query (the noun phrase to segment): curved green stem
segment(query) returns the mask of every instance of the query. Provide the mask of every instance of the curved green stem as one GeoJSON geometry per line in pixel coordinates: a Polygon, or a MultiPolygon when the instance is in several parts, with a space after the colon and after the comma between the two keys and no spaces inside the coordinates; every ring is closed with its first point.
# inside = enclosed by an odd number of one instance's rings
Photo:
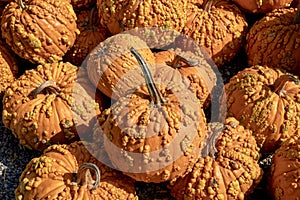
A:
{"type": "Polygon", "coordinates": [[[158,89],[154,81],[153,77],[151,73],[148,65],[141,55],[140,55],[138,51],[132,47],[131,48],[130,50],[138,62],[142,70],[146,83],[151,99],[151,103],[152,102],[156,105],[161,106],[162,104],[167,102],[167,100],[163,97],[161,93],[158,89]]]}

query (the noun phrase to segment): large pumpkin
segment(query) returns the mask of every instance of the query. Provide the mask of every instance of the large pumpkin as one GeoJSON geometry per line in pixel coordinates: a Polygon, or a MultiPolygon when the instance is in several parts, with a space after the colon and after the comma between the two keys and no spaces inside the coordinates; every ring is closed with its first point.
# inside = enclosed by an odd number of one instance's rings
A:
{"type": "Polygon", "coordinates": [[[282,8],[289,7],[292,0],[246,0],[248,1],[242,0],[232,0],[244,9],[249,12],[256,13],[265,13],[270,12],[276,9],[282,8]]]}
{"type": "Polygon", "coordinates": [[[179,200],[183,199],[194,200],[224,199],[229,200],[244,199],[251,193],[253,189],[259,182],[262,176],[262,170],[258,164],[258,159],[260,158],[259,149],[256,144],[255,139],[250,131],[241,126],[237,120],[233,118],[227,118],[224,124],[218,123],[211,123],[210,126],[209,137],[207,138],[205,146],[202,151],[202,157],[200,157],[190,173],[183,177],[171,181],[170,183],[171,195],[179,200]]]}
{"type": "Polygon", "coordinates": [[[300,85],[297,77],[277,69],[269,68],[265,66],[253,66],[253,67],[245,69],[233,77],[231,79],[225,86],[225,90],[227,97],[227,105],[228,115],[237,118],[243,126],[252,130],[259,146],[262,147],[262,152],[273,152],[281,142],[285,140],[295,133],[296,130],[300,128],[300,85]]]}
{"type": "MultiPolygon", "coordinates": [[[[74,140],[79,139],[76,133],[76,125],[87,132],[90,126],[83,126],[89,122],[82,120],[73,121],[73,109],[75,114],[80,105],[80,100],[77,100],[72,111],[74,99],[73,96],[79,93],[75,90],[73,93],[75,82],[77,75],[78,67],[68,63],[59,62],[50,64],[40,65],[35,69],[28,70],[8,87],[3,100],[3,111],[2,115],[4,125],[13,132],[15,136],[19,139],[21,144],[37,150],[42,150],[52,144],[59,143],[67,143],[74,140]],[[81,125],[79,122],[83,122],[81,125]]],[[[92,103],[92,108],[84,106],[83,111],[86,115],[90,113],[95,116],[99,107],[92,103]]],[[[78,86],[77,88],[82,96],[77,95],[76,97],[82,99],[91,98],[87,92],[78,86]]],[[[83,103],[91,102],[82,100],[83,103]]],[[[82,113],[79,117],[85,117],[82,113]]]]}
{"type": "Polygon", "coordinates": [[[80,142],[76,142],[69,145],[53,145],[45,150],[45,152],[39,157],[34,158],[29,162],[21,175],[19,184],[15,191],[16,199],[21,200],[63,199],[70,200],[101,200],[119,199],[130,200],[135,200],[138,198],[135,194],[134,181],[131,179],[114,170],[109,168],[98,161],[89,153],[85,146],[90,144],[80,142]]]}
{"type": "Polygon", "coordinates": [[[299,155],[300,149],[300,130],[298,133],[282,144],[279,149],[276,150],[272,158],[272,165],[270,170],[268,186],[270,193],[274,198],[276,200],[292,200],[290,199],[298,200],[300,196],[300,189],[299,185],[300,175],[300,153],[299,155]]]}
{"type": "MultiPolygon", "coordinates": [[[[218,67],[229,61],[234,57],[242,46],[245,38],[248,25],[244,16],[240,9],[230,1],[226,0],[210,0],[203,3],[197,1],[193,1],[188,4],[188,11],[187,22],[182,31],[183,34],[195,40],[201,47],[205,49],[215,62],[218,67]]],[[[180,46],[188,48],[188,44],[184,44],[184,40],[177,39],[180,44],[180,46]]]]}
{"type": "MultiPolygon", "coordinates": [[[[95,132],[97,138],[101,138],[101,134],[105,134],[104,145],[114,167],[121,171],[125,174],[139,181],[150,182],[163,182],[184,175],[190,169],[197,159],[206,131],[206,122],[203,110],[198,102],[195,94],[188,89],[189,84],[184,85],[183,76],[176,70],[165,70],[153,71],[154,79],[147,65],[136,51],[133,53],[142,64],[141,65],[146,81],[141,85],[132,93],[120,98],[108,109],[103,111],[99,119],[102,131],[95,132]]],[[[170,68],[169,66],[159,66],[161,67],[170,68]]]]}
{"type": "Polygon", "coordinates": [[[79,32],[76,23],[76,15],[70,3],[66,1],[59,1],[53,0],[45,1],[37,0],[25,1],[20,0],[16,1],[10,1],[3,11],[1,25],[2,36],[11,47],[13,51],[21,57],[30,61],[33,63],[39,63],[41,64],[49,62],[53,62],[62,60],[62,57],[74,43],[76,36],[79,32]]]}
{"type": "Polygon", "coordinates": [[[248,58],[248,63],[250,66],[255,65],[266,65],[270,67],[280,67],[284,68],[289,71],[299,75],[300,70],[300,39],[300,18],[299,16],[300,12],[297,11],[297,8],[290,8],[288,9],[279,9],[269,13],[264,17],[260,20],[255,23],[250,30],[247,36],[247,43],[245,48],[248,58]]]}

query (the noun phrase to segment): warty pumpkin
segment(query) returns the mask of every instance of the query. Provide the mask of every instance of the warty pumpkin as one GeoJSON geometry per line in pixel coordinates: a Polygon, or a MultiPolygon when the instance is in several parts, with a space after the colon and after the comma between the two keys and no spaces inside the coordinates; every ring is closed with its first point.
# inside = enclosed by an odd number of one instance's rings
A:
{"type": "Polygon", "coordinates": [[[105,28],[101,26],[99,22],[99,18],[97,12],[97,10],[94,6],[92,9],[79,11],[77,15],[77,21],[76,21],[78,29],[79,29],[80,33],[81,34],[77,35],[76,39],[72,47],[68,50],[64,56],[64,61],[68,61],[77,66],[81,66],[82,63],[88,54],[94,48],[101,42],[105,40],[106,38],[110,36],[110,34],[105,28]]]}
{"type": "Polygon", "coordinates": [[[126,93],[126,91],[134,89],[139,83],[142,79],[134,79],[126,80],[127,77],[140,71],[135,69],[139,68],[138,63],[134,57],[130,52],[130,48],[133,47],[138,50],[141,55],[145,58],[146,62],[151,64],[155,62],[154,56],[151,50],[145,42],[138,37],[130,34],[124,34],[120,34],[114,35],[108,38],[95,47],[88,55],[86,59],[83,63],[83,66],[87,68],[89,77],[91,81],[99,90],[110,98],[117,99],[126,93]]]}
{"type": "Polygon", "coordinates": [[[2,97],[7,87],[17,78],[18,72],[18,63],[13,53],[5,43],[6,42],[0,41],[0,72],[1,76],[0,83],[0,97],[2,97]]]}
{"type": "Polygon", "coordinates": [[[186,176],[172,180],[169,184],[172,196],[179,200],[183,199],[194,200],[204,200],[213,199],[224,200],[222,199],[230,200],[237,199],[241,200],[246,198],[252,191],[254,187],[258,184],[262,176],[262,169],[258,166],[258,161],[260,157],[259,150],[254,137],[252,135],[251,131],[246,129],[234,118],[230,117],[225,120],[224,124],[217,122],[209,123],[209,131],[205,146],[202,150],[202,154],[193,168],[186,176]]]}
{"type": "MultiPolygon", "coordinates": [[[[27,147],[41,151],[52,144],[59,143],[67,143],[79,139],[76,130],[76,126],[83,128],[88,121],[81,120],[82,124],[78,120],[74,122],[73,115],[78,108],[78,104],[74,104],[74,107],[72,111],[73,101],[73,95],[77,94],[74,90],[75,79],[77,78],[78,67],[68,63],[58,62],[60,63],[49,63],[44,65],[40,65],[35,69],[28,70],[8,87],[3,98],[3,110],[2,114],[3,124],[12,131],[15,136],[19,139],[21,144],[27,147]]],[[[88,93],[81,90],[81,94],[84,94],[79,98],[88,98],[88,93]]],[[[93,103],[95,111],[90,114],[95,115],[96,110],[100,108],[93,103]]],[[[89,114],[88,109],[83,106],[85,114],[89,114]]],[[[80,117],[84,117],[84,115],[77,115],[80,117]]],[[[88,131],[88,125],[85,130],[88,131]]],[[[87,103],[83,99],[82,102],[87,103]]]]}
{"type": "Polygon", "coordinates": [[[227,104],[228,116],[232,116],[238,119],[242,125],[252,130],[259,146],[262,152],[271,153],[276,149],[281,142],[287,139],[294,134],[296,130],[300,128],[300,86],[298,77],[285,72],[279,69],[274,69],[264,66],[252,66],[241,71],[236,75],[230,79],[229,83],[225,84],[225,92],[227,96],[227,104]]]}
{"type": "Polygon", "coordinates": [[[54,62],[62,60],[62,57],[73,44],[79,31],[76,24],[76,15],[70,3],[66,1],[61,1],[51,0],[47,1],[37,0],[26,1],[26,3],[22,0],[10,1],[3,11],[1,25],[2,36],[15,53],[21,57],[35,64],[42,64],[50,62],[54,62]]]}
{"type": "Polygon", "coordinates": [[[240,6],[245,10],[252,13],[267,13],[272,11],[276,9],[282,8],[289,7],[292,1],[293,0],[247,0],[249,1],[241,0],[234,0],[232,1],[236,3],[240,6]]]}
{"type": "MultiPolygon", "coordinates": [[[[192,166],[196,162],[200,149],[201,145],[206,133],[206,120],[203,110],[198,102],[195,94],[188,89],[188,86],[178,71],[173,70],[173,74],[169,74],[171,70],[166,72],[153,70],[154,77],[147,64],[135,48],[130,50],[140,63],[146,81],[134,91],[120,98],[109,108],[103,111],[99,117],[100,131],[93,132],[97,138],[101,138],[101,135],[105,134],[104,141],[104,146],[109,156],[113,166],[127,175],[139,181],[150,182],[163,182],[184,175],[192,166]]],[[[168,66],[162,66],[168,68],[168,66]]]]}
{"type": "Polygon", "coordinates": [[[277,200],[299,200],[300,196],[300,189],[299,185],[300,175],[299,169],[300,171],[300,131],[298,130],[296,134],[283,143],[275,152],[272,158],[272,165],[269,174],[268,185],[269,191],[273,198],[277,200]]]}
{"type": "MultiPolygon", "coordinates": [[[[226,0],[208,0],[201,4],[196,1],[193,1],[188,4],[188,12],[187,21],[182,31],[185,36],[194,39],[200,46],[206,50],[216,64],[218,66],[222,66],[225,62],[229,62],[237,53],[243,45],[246,35],[248,25],[244,15],[238,7],[230,1],[226,0]]],[[[184,38],[178,37],[177,42],[181,47],[190,48],[185,42],[184,38]]]]}
{"type": "Polygon", "coordinates": [[[114,199],[137,200],[137,196],[135,194],[134,181],[120,173],[104,165],[93,157],[86,148],[89,144],[81,142],[76,142],[69,145],[53,145],[46,149],[44,153],[39,157],[33,158],[27,165],[21,175],[19,184],[15,191],[16,200],[30,200],[34,199],[39,200],[45,199],[88,200],[107,200],[114,199]]]}
{"type": "Polygon", "coordinates": [[[283,68],[298,75],[300,74],[300,56],[299,58],[300,52],[300,13],[299,8],[290,8],[286,9],[278,9],[266,14],[266,16],[261,19],[254,24],[247,35],[247,42],[245,47],[248,58],[248,62],[249,66],[256,65],[265,65],[276,68],[276,67],[283,68]]]}

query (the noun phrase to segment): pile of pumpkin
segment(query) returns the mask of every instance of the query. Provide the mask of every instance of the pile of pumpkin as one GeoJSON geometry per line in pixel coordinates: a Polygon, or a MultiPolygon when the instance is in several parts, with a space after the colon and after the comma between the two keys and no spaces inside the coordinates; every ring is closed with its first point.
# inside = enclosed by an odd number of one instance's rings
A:
{"type": "Polygon", "coordinates": [[[25,147],[43,152],[41,156],[30,160],[21,176],[19,184],[15,191],[16,199],[138,199],[134,185],[135,181],[159,183],[167,182],[172,196],[177,199],[245,199],[262,179],[263,171],[258,163],[263,153],[273,154],[271,169],[268,176],[268,190],[275,199],[300,199],[300,95],[300,13],[297,8],[298,1],[250,0],[184,0],[174,1],[156,0],[150,1],[98,0],[15,0],[1,2],[1,24],[0,69],[1,73],[0,90],[3,101],[2,119],[4,124],[25,147]],[[219,77],[215,76],[214,70],[223,68],[242,50],[246,51],[248,67],[236,73],[225,86],[222,94],[218,98],[220,106],[218,120],[208,120],[204,111],[212,107],[212,94],[217,86],[219,77]],[[244,14],[261,17],[250,26],[244,14]]]}

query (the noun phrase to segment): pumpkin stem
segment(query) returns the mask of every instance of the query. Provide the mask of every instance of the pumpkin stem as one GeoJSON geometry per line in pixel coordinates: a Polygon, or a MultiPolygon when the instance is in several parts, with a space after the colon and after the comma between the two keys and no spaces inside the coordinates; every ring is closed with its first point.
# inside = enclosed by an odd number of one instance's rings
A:
{"type": "Polygon", "coordinates": [[[226,127],[222,123],[218,122],[214,122],[209,124],[209,128],[206,141],[203,148],[201,152],[201,156],[204,157],[209,156],[213,158],[214,160],[216,157],[216,153],[217,155],[218,151],[216,148],[216,143],[221,133],[226,127]]]}
{"type": "Polygon", "coordinates": [[[204,11],[205,11],[209,13],[210,13],[211,9],[211,8],[214,4],[216,1],[217,0],[208,0],[204,1],[203,5],[204,3],[204,9],[203,7],[204,11]]]}
{"type": "Polygon", "coordinates": [[[100,170],[99,169],[95,164],[91,163],[83,163],[79,168],[76,179],[77,179],[77,184],[89,186],[89,185],[93,185],[94,186],[90,189],[93,190],[94,190],[98,188],[100,182],[101,174],[100,170]],[[95,172],[96,178],[96,180],[93,180],[91,173],[89,169],[91,169],[95,172]]]}
{"type": "Polygon", "coordinates": [[[43,82],[41,85],[34,90],[33,91],[33,97],[36,98],[38,94],[40,94],[43,90],[47,90],[48,93],[54,94],[58,95],[60,91],[60,89],[56,84],[56,83],[50,80],[43,82]]]}
{"type": "Polygon", "coordinates": [[[151,99],[151,102],[158,106],[161,106],[162,104],[167,102],[167,101],[162,95],[160,91],[158,90],[151,73],[148,65],[141,55],[140,55],[138,51],[132,47],[131,48],[130,50],[138,62],[142,70],[146,83],[151,99]]]}
{"type": "Polygon", "coordinates": [[[25,7],[25,4],[22,0],[18,0],[18,6],[22,9],[26,8],[25,7]]]}
{"type": "Polygon", "coordinates": [[[173,61],[172,60],[172,65],[170,65],[174,68],[179,68],[182,66],[178,63],[183,62],[192,67],[199,65],[199,62],[195,60],[188,59],[181,55],[176,55],[173,61]]]}
{"type": "Polygon", "coordinates": [[[285,89],[286,86],[288,81],[293,81],[297,84],[299,84],[300,82],[300,80],[295,77],[296,76],[290,75],[283,75],[281,76],[277,79],[276,80],[273,86],[274,86],[274,92],[280,96],[280,97],[284,97],[286,95],[287,91],[285,89]]]}
{"type": "Polygon", "coordinates": [[[294,19],[293,24],[300,24],[300,1],[297,8],[297,10],[296,15],[294,19]]]}

